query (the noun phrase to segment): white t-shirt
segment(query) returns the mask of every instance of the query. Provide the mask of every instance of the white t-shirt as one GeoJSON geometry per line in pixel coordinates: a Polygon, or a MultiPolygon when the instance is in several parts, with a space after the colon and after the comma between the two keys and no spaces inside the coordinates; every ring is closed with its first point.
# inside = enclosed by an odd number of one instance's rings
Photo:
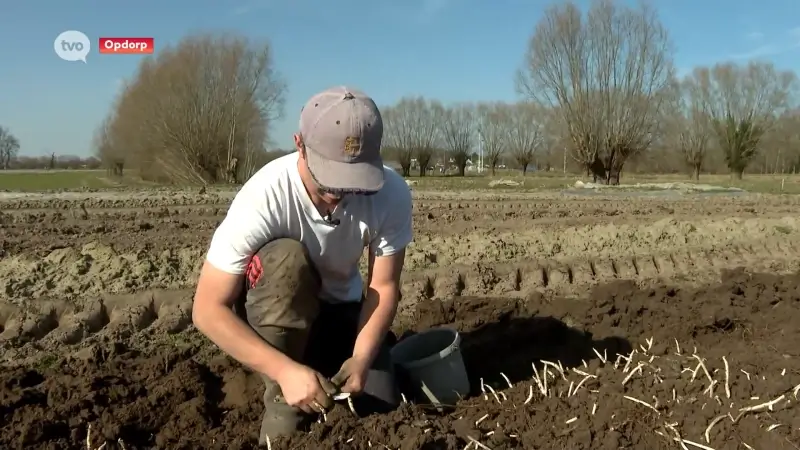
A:
{"type": "Polygon", "coordinates": [[[206,259],[215,267],[228,273],[243,274],[251,258],[265,243],[280,238],[289,238],[303,242],[322,279],[321,299],[333,302],[361,301],[363,283],[358,266],[365,247],[377,257],[391,255],[405,248],[412,241],[412,203],[410,190],[401,175],[386,166],[384,187],[374,195],[346,195],[333,212],[333,219],[339,219],[339,224],[335,226],[328,224],[312,202],[301,180],[297,166],[299,154],[294,152],[268,163],[248,180],[234,198],[225,218],[214,233],[206,259]]]}

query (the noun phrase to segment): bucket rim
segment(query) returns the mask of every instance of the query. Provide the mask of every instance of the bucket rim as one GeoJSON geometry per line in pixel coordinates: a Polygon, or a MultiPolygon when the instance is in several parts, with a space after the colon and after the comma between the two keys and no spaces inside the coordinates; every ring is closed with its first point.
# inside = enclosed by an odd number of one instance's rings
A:
{"type": "Polygon", "coordinates": [[[443,326],[428,329],[397,342],[390,351],[394,363],[403,367],[404,369],[409,370],[428,365],[433,362],[444,359],[453,353],[459,350],[462,337],[459,331],[451,327],[443,326]],[[411,361],[399,361],[394,358],[396,350],[400,346],[416,339],[422,339],[426,334],[430,334],[443,331],[447,331],[452,333],[453,339],[447,347],[437,352],[420,359],[411,361]]]}

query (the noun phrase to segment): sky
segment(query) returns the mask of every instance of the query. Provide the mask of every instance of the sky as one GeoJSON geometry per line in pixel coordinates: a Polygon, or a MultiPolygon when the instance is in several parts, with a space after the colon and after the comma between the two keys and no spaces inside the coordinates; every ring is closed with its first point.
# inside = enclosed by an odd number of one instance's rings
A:
{"type": "MultiPolygon", "coordinates": [[[[284,118],[272,126],[273,146],[290,149],[301,106],[313,93],[335,85],[350,85],[369,93],[379,105],[390,105],[405,95],[420,95],[445,101],[515,101],[514,73],[519,68],[534,27],[552,0],[263,0],[139,0],[132,2],[73,0],[65,2],[30,0],[3,3],[0,21],[0,123],[20,139],[20,155],[92,155],[92,133],[107,114],[123,80],[130,79],[144,55],[99,55],[97,47],[99,37],[153,37],[156,54],[161,46],[175,43],[188,34],[209,31],[235,32],[256,39],[268,39],[274,49],[275,67],[288,84],[284,118]],[[65,30],[78,30],[89,36],[92,46],[86,63],[59,60],[53,46],[56,37],[65,30]]],[[[800,70],[800,17],[796,13],[796,0],[726,1],[654,0],[661,19],[670,32],[676,52],[675,63],[679,73],[689,73],[692,67],[725,61],[770,60],[783,69],[800,70]]],[[[578,0],[579,5],[588,6],[588,0],[578,0]]]]}

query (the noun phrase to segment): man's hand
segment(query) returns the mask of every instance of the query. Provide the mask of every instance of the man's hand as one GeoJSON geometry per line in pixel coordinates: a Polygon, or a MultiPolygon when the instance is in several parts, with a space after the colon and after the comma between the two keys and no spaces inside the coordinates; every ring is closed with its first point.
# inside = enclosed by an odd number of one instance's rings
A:
{"type": "Polygon", "coordinates": [[[331,380],[334,385],[339,388],[340,392],[355,394],[361,393],[366,383],[370,363],[362,358],[352,357],[345,361],[336,375],[331,380]]]}
{"type": "Polygon", "coordinates": [[[307,413],[315,412],[323,413],[333,406],[333,400],[331,396],[336,393],[336,387],[322,375],[309,367],[298,363],[294,363],[286,367],[280,374],[277,380],[287,404],[299,408],[307,413]]]}

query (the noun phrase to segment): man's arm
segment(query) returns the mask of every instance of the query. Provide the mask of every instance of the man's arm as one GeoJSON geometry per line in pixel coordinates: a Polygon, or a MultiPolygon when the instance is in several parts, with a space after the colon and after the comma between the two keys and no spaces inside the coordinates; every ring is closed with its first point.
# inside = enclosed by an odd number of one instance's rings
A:
{"type": "Polygon", "coordinates": [[[231,309],[244,287],[244,275],[247,265],[255,252],[270,240],[275,224],[268,205],[268,194],[255,187],[245,185],[232,202],[226,217],[215,232],[199,277],[192,312],[193,323],[200,331],[225,352],[243,364],[276,380],[281,372],[291,361],[288,357],[267,343],[231,309]]]}
{"type": "Polygon", "coordinates": [[[201,271],[194,300],[192,319],[195,326],[221,349],[239,362],[277,381],[284,368],[293,362],[290,358],[271,346],[262,339],[242,320],[233,312],[232,307],[243,286],[243,276],[239,274],[230,274],[215,267],[206,260],[201,271]]]}
{"type": "Polygon", "coordinates": [[[400,298],[400,279],[403,268],[406,246],[412,241],[412,203],[411,192],[403,179],[399,177],[392,180],[391,188],[386,194],[386,200],[391,201],[386,218],[370,244],[367,283],[368,287],[362,308],[359,330],[354,349],[354,357],[364,358],[371,365],[394,319],[400,298]]]}
{"type": "Polygon", "coordinates": [[[368,277],[368,287],[361,314],[358,334],[353,353],[354,357],[367,361],[367,366],[371,365],[378,353],[380,347],[395,317],[400,296],[400,279],[404,262],[405,248],[391,255],[378,257],[370,253],[368,277]]]}

